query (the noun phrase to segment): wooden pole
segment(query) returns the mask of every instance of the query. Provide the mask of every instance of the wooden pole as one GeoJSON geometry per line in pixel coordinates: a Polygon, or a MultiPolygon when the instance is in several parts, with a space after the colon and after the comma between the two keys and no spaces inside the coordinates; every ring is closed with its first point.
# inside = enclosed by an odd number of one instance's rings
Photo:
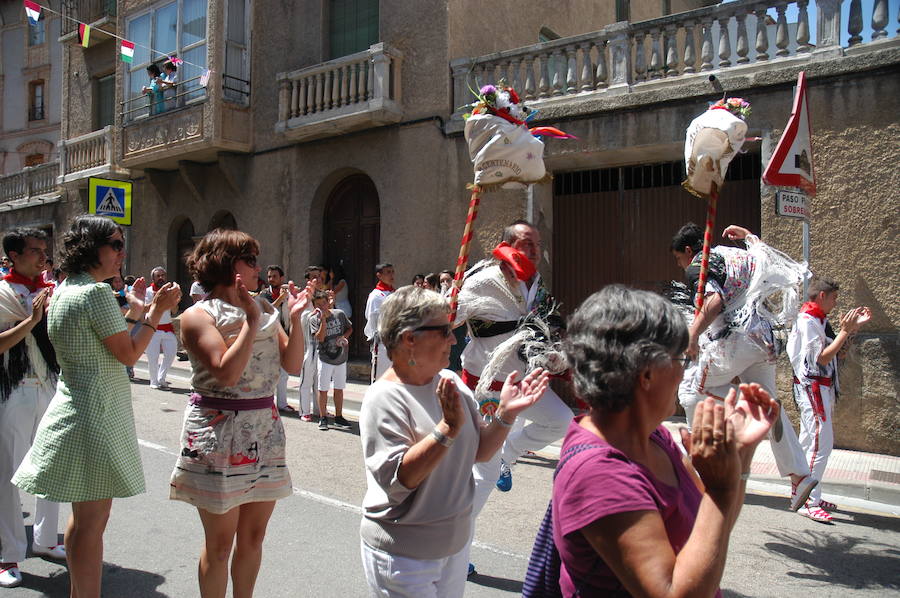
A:
{"type": "Polygon", "coordinates": [[[695,302],[696,308],[695,317],[698,316],[704,303],[705,295],[705,288],[708,276],[709,261],[709,257],[716,216],[718,196],[718,189],[714,182],[710,192],[704,238],[704,242],[702,252],[701,265],[698,282],[698,287],[695,302]]]}
{"type": "Polygon", "coordinates": [[[450,298],[450,309],[449,320],[452,324],[455,320],[458,306],[458,296],[468,261],[469,247],[474,234],[474,223],[476,219],[480,202],[480,198],[481,188],[477,185],[473,187],[464,232],[462,236],[460,249],[452,288],[450,298]]]}

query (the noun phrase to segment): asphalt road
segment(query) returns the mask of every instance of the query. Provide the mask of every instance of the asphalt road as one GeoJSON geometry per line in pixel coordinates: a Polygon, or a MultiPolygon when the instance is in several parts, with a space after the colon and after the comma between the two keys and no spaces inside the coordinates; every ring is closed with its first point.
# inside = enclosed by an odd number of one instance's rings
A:
{"type": "MultiPolygon", "coordinates": [[[[750,493],[732,536],[729,557],[722,585],[725,596],[793,597],[814,594],[817,598],[900,595],[900,518],[855,509],[837,512],[835,526],[814,523],[786,510],[786,498],[750,493]]],[[[263,598],[298,597],[351,597],[366,596],[359,555],[359,508],[365,487],[358,430],[320,432],[315,424],[287,417],[288,461],[295,489],[294,496],[279,502],[269,526],[256,596],[263,598]]],[[[187,393],[187,380],[180,371],[171,377],[173,391],[150,390],[139,367],[139,382],[133,385],[134,406],[148,492],[140,496],[115,501],[105,538],[104,596],[119,598],[197,597],[196,566],[203,533],[195,510],[187,504],[168,500],[168,480],[173,466],[187,393]]],[[[532,542],[548,501],[554,461],[536,457],[523,459],[514,471],[514,489],[505,495],[495,491],[480,518],[472,557],[480,572],[467,583],[467,596],[518,596],[532,542]]],[[[36,557],[22,562],[23,586],[0,592],[0,597],[68,596],[66,566],[36,557]]],[[[68,516],[68,506],[63,506],[61,520],[68,516]]],[[[26,497],[24,511],[34,508],[26,497]]]]}

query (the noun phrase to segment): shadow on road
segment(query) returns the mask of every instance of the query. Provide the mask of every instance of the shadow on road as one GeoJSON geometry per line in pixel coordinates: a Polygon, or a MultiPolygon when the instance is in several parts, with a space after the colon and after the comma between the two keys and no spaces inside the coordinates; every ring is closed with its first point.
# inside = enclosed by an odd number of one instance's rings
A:
{"type": "MultiPolygon", "coordinates": [[[[131,598],[171,598],[167,595],[155,590],[167,580],[162,576],[154,573],[132,569],[126,569],[110,563],[104,563],[103,576],[103,596],[127,596],[131,598]]],[[[22,571],[23,582],[22,586],[31,590],[38,591],[48,598],[64,598],[69,596],[69,576],[67,570],[63,569],[46,577],[37,576],[22,571]]]]}
{"type": "Polygon", "coordinates": [[[549,469],[554,469],[557,467],[558,459],[553,459],[534,454],[525,454],[517,460],[517,463],[522,464],[526,464],[549,469]]]}
{"type": "Polygon", "coordinates": [[[467,579],[467,583],[471,583],[477,585],[514,593],[521,595],[523,587],[523,581],[514,580],[475,573],[467,579]]]}

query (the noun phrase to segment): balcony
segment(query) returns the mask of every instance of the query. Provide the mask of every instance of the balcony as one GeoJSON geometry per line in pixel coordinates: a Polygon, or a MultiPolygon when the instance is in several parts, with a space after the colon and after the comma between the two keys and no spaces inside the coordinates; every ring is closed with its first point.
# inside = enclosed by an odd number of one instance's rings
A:
{"type": "Polygon", "coordinates": [[[115,178],[129,175],[129,171],[116,166],[113,154],[114,145],[113,134],[113,127],[109,125],[103,129],[70,139],[64,140],[59,143],[60,167],[57,183],[62,184],[95,177],[115,178]]]}
{"type": "Polygon", "coordinates": [[[59,198],[57,191],[57,174],[59,170],[59,163],[53,162],[31,167],[25,167],[20,171],[0,178],[0,211],[7,211],[29,206],[56,202],[59,198]]]}
{"type": "Polygon", "coordinates": [[[230,77],[227,86],[218,74],[212,73],[207,85],[201,85],[199,76],[179,84],[180,91],[168,101],[164,112],[151,115],[148,97],[137,97],[122,103],[122,121],[124,125],[120,133],[121,151],[120,166],[127,168],[170,170],[178,168],[180,161],[211,162],[216,160],[219,152],[249,152],[251,144],[251,123],[249,101],[250,83],[242,80],[238,86],[230,77]],[[219,83],[214,88],[214,79],[219,83]]]}
{"type": "MultiPolygon", "coordinates": [[[[888,38],[888,0],[875,0],[866,19],[872,26],[870,42],[862,42],[863,16],[859,1],[818,0],[814,8],[808,10],[809,0],[738,0],[637,23],[619,22],[595,32],[474,58],[452,60],[453,106],[465,106],[474,100],[469,88],[505,80],[545,119],[583,114],[642,103],[709,93],[708,76],[714,73],[722,81],[734,80],[744,88],[748,80],[763,75],[767,84],[795,81],[798,68],[820,60],[900,47],[898,36],[888,38]],[[849,47],[841,47],[841,8],[849,8],[849,47]],[[818,31],[815,46],[811,43],[809,21],[813,9],[818,31]],[[788,24],[787,15],[789,6],[797,21],[788,24]]],[[[458,108],[447,126],[448,132],[461,132],[466,108],[458,108]]]]}
{"type": "Polygon", "coordinates": [[[308,140],[332,136],[398,122],[403,118],[400,77],[403,54],[379,42],[367,50],[333,60],[311,67],[278,74],[279,94],[279,109],[275,131],[295,140],[308,140]]]}
{"type": "Polygon", "coordinates": [[[72,0],[62,3],[61,8],[62,17],[60,27],[60,42],[73,41],[78,44],[78,24],[70,18],[89,24],[92,28],[89,42],[92,46],[111,37],[104,32],[116,33],[116,26],[117,4],[116,0],[72,0]]]}

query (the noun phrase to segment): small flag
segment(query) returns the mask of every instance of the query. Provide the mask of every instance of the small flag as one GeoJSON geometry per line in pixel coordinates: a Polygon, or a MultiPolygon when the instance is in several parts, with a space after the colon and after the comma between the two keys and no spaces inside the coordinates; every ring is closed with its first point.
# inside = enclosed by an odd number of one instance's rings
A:
{"type": "Polygon", "coordinates": [[[120,51],[121,61],[128,63],[132,63],[133,61],[135,44],[127,40],[123,39],[121,43],[120,51]]]}
{"type": "Polygon", "coordinates": [[[203,74],[200,77],[200,85],[204,87],[207,87],[209,80],[211,72],[210,70],[204,70],[203,74]]]}
{"type": "Polygon", "coordinates": [[[91,27],[88,25],[83,24],[79,24],[79,39],[82,46],[86,48],[89,46],[89,42],[91,27]]]}
{"type": "Polygon", "coordinates": [[[41,6],[35,2],[31,0],[24,0],[24,5],[27,16],[32,23],[36,25],[40,18],[41,6]]]}
{"type": "Polygon", "coordinates": [[[175,65],[179,65],[183,63],[183,60],[178,57],[173,55],[168,57],[168,61],[175,65]]]}

